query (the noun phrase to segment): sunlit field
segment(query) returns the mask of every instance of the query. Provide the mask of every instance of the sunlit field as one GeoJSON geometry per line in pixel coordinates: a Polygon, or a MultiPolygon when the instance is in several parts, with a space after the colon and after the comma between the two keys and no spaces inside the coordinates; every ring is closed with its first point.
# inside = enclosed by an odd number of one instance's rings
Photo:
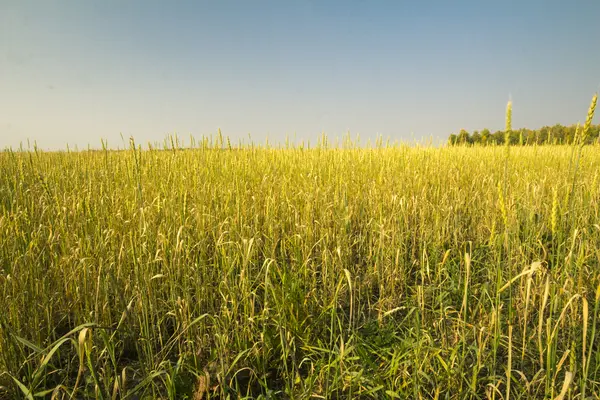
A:
{"type": "Polygon", "coordinates": [[[202,140],[184,149],[174,145],[159,149],[134,144],[122,151],[3,151],[0,159],[0,398],[208,399],[213,398],[330,399],[383,398],[444,399],[579,399],[600,397],[600,347],[597,319],[600,303],[600,146],[548,146],[430,147],[376,144],[369,148],[351,145],[275,148],[202,140]]]}

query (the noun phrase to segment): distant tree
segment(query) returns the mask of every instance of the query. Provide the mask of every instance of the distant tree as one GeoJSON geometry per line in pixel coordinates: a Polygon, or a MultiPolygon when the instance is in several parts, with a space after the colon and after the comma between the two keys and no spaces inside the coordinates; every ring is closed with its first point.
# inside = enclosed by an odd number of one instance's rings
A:
{"type": "Polygon", "coordinates": [[[490,136],[490,132],[489,129],[486,128],[481,131],[481,140],[482,144],[487,145],[490,136]]]}
{"type": "Polygon", "coordinates": [[[540,144],[551,144],[552,142],[551,133],[548,127],[545,126],[536,131],[537,133],[537,143],[540,144]]]}
{"type": "Polygon", "coordinates": [[[467,144],[471,143],[471,140],[469,134],[465,129],[461,129],[458,135],[458,143],[461,144],[467,144]]]}
{"type": "Polygon", "coordinates": [[[512,130],[510,133],[510,140],[509,144],[511,145],[515,145],[519,144],[520,133],[521,132],[512,130]]]}
{"type": "Polygon", "coordinates": [[[504,132],[502,131],[497,131],[493,133],[492,136],[494,143],[499,144],[504,144],[504,132]]]}
{"type": "MultiPolygon", "coordinates": [[[[509,138],[509,144],[514,145],[572,144],[577,140],[583,140],[582,133],[583,126],[577,133],[577,125],[564,126],[560,124],[556,124],[551,127],[545,126],[534,130],[525,128],[511,131],[509,138]]],[[[485,145],[490,145],[495,144],[500,145],[504,144],[505,136],[503,131],[497,131],[492,134],[487,128],[480,131],[475,130],[471,135],[465,129],[461,129],[459,133],[450,135],[449,140],[449,144],[468,144],[479,143],[485,145]]],[[[600,125],[591,125],[589,130],[585,138],[585,144],[600,143],[600,125]]]]}
{"type": "Polygon", "coordinates": [[[597,142],[600,136],[600,125],[595,125],[597,126],[591,126],[588,138],[588,143],[592,143],[597,142]]]}
{"type": "Polygon", "coordinates": [[[531,145],[535,144],[535,131],[533,131],[530,129],[524,128],[526,140],[525,141],[526,146],[527,145],[531,145]]]}
{"type": "Polygon", "coordinates": [[[572,138],[573,137],[569,137],[568,130],[560,124],[557,124],[550,128],[550,129],[553,140],[554,139],[560,143],[568,144],[572,138]]]}

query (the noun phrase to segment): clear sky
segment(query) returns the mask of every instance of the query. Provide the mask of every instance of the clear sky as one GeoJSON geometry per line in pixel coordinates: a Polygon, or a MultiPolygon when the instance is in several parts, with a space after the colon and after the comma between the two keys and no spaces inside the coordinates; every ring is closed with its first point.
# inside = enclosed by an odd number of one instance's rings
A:
{"type": "Polygon", "coordinates": [[[120,133],[141,143],[161,141],[172,132],[184,137],[214,134],[220,128],[235,141],[250,136],[257,142],[285,140],[286,136],[313,141],[324,131],[331,137],[360,134],[361,142],[378,135],[408,141],[444,137],[461,129],[503,129],[506,100],[513,98],[513,126],[535,128],[556,123],[569,124],[584,120],[591,96],[600,88],[600,0],[408,1],[247,0],[182,1],[126,0],[0,0],[0,147],[18,146],[21,141],[36,140],[41,148],[100,146],[101,137],[114,147],[122,145],[120,133]]]}

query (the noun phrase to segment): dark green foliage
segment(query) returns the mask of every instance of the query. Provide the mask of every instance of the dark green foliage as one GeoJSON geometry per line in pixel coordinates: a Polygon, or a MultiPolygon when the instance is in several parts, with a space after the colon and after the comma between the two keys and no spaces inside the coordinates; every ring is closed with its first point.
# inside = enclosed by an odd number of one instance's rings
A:
{"type": "MultiPolygon", "coordinates": [[[[576,136],[577,125],[564,126],[559,124],[552,126],[545,126],[535,130],[524,128],[517,130],[512,130],[510,134],[510,145],[532,145],[555,144],[573,144],[576,136]]],[[[505,141],[504,131],[497,131],[492,133],[487,129],[482,130],[481,132],[475,131],[471,134],[462,128],[458,135],[454,134],[449,135],[448,145],[463,145],[467,144],[488,145],[503,145],[505,141]]],[[[585,144],[592,144],[599,141],[600,129],[600,125],[591,125],[589,132],[585,140],[585,144]]]]}

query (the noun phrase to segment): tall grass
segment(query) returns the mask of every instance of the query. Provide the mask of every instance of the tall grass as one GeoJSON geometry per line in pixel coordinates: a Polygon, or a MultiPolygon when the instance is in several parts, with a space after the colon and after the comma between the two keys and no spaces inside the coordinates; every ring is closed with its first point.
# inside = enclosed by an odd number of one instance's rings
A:
{"type": "Polygon", "coordinates": [[[0,397],[95,398],[234,398],[397,398],[498,399],[579,398],[600,396],[600,355],[596,333],[600,293],[600,189],[598,185],[600,154],[595,146],[578,147],[575,154],[567,146],[415,148],[378,143],[375,148],[359,148],[346,141],[343,148],[328,148],[325,136],[317,148],[287,146],[283,149],[255,146],[235,147],[221,135],[214,144],[205,138],[186,150],[179,140],[161,150],[154,146],[145,149],[131,141],[128,149],[72,152],[3,151],[0,159],[0,397]]]}

